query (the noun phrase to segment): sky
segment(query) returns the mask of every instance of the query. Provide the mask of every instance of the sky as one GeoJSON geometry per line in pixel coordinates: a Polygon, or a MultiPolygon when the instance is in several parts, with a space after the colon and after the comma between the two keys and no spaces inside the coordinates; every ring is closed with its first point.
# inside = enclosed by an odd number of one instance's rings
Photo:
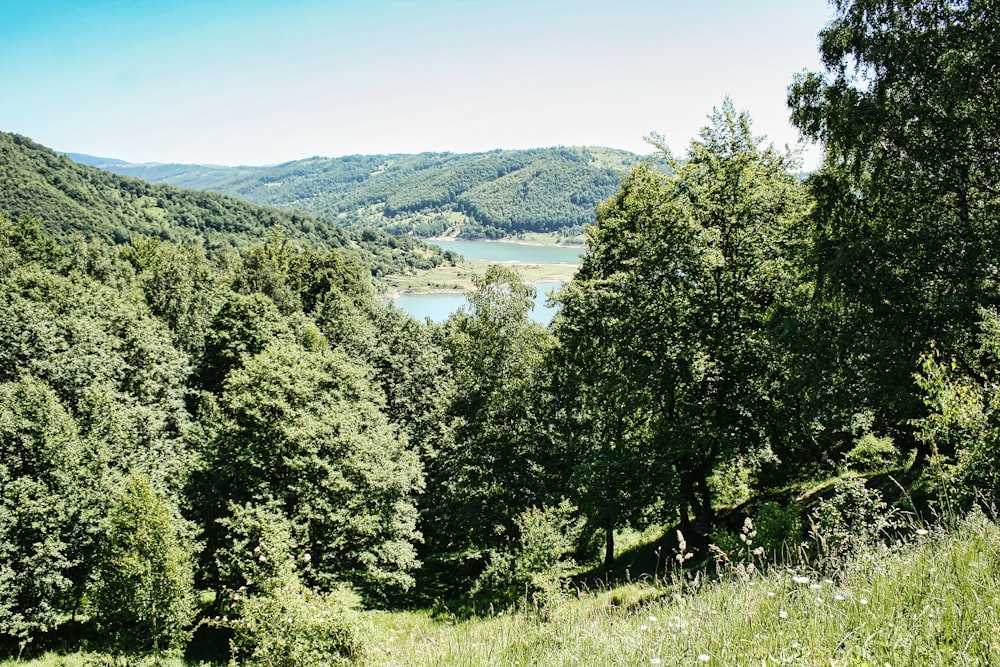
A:
{"type": "MultiPolygon", "coordinates": [[[[60,152],[76,152],[137,162],[174,162],[231,165],[273,164],[314,156],[512,149],[558,146],[606,146],[647,154],[653,151],[644,138],[655,132],[680,156],[727,95],[751,114],[755,131],[780,147],[798,143],[798,132],[789,125],[785,91],[796,71],[821,70],[816,36],[833,14],[827,0],[272,0],[0,0],[0,131],[19,133],[60,152]]],[[[802,156],[807,168],[817,162],[819,149],[811,146],[802,156]]]]}

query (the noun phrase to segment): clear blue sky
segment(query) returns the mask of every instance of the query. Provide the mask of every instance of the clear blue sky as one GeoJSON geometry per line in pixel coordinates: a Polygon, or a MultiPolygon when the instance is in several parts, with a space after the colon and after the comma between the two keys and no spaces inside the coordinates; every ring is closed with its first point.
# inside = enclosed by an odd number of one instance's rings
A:
{"type": "Polygon", "coordinates": [[[22,134],[59,151],[80,152],[135,161],[267,164],[318,155],[436,151],[464,152],[563,145],[602,145],[649,153],[643,137],[660,132],[675,152],[680,154],[727,94],[754,118],[756,130],[779,145],[798,141],[789,124],[784,93],[795,71],[819,68],[816,35],[833,13],[825,0],[273,0],[0,0],[0,130],[22,134]]]}

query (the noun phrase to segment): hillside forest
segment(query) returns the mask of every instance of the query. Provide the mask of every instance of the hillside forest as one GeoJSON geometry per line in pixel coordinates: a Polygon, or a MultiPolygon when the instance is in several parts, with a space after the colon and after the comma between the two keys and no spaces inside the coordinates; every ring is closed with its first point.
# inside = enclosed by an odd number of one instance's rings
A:
{"type": "MultiPolygon", "coordinates": [[[[750,116],[725,98],[680,158],[653,137],[654,159],[631,166],[585,227],[587,249],[577,273],[554,297],[560,308],[549,328],[528,319],[534,290],[509,266],[495,265],[479,277],[464,309],[442,323],[418,322],[379,298],[378,276],[451,261],[430,245],[374,229],[336,227],[316,217],[117,175],[73,162],[18,135],[0,135],[0,651],[16,660],[62,645],[119,657],[187,655],[190,661],[293,665],[364,663],[373,659],[372,614],[427,609],[452,625],[475,613],[523,613],[537,633],[558,620],[561,601],[584,598],[593,579],[620,576],[621,536],[656,528],[655,568],[715,577],[717,564],[752,552],[759,572],[806,565],[832,583],[849,577],[866,549],[904,549],[903,521],[948,530],[973,510],[991,516],[1000,492],[1000,113],[1000,16],[988,1],[842,1],[818,40],[825,71],[798,73],[787,90],[791,117],[804,136],[823,143],[823,166],[803,181],[795,155],[754,134],[750,116]],[[822,495],[804,489],[832,479],[822,495]]],[[[870,664],[851,633],[833,643],[821,663],[870,664]]],[[[958,655],[960,644],[931,621],[926,655],[958,655]]],[[[991,646],[993,626],[960,626],[970,645],[991,646]]]]}
{"type": "Polygon", "coordinates": [[[315,157],[267,167],[230,167],[166,164],[135,164],[77,155],[78,160],[127,176],[230,195],[254,203],[310,213],[323,220],[340,225],[372,227],[395,234],[408,234],[420,237],[451,236],[466,238],[508,238],[541,233],[563,241],[582,242],[584,224],[594,223],[595,205],[615,193],[622,176],[645,159],[626,151],[597,147],[565,147],[524,150],[497,150],[476,154],[428,153],[413,155],[357,155],[334,158],[315,157]]]}

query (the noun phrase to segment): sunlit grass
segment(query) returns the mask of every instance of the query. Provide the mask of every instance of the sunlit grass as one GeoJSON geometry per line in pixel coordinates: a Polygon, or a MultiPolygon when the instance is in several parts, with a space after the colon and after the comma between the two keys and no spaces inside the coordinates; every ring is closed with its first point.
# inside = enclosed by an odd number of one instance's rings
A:
{"type": "MultiPolygon", "coordinates": [[[[515,665],[561,666],[566,665],[977,665],[1000,664],[1000,528],[978,515],[951,532],[914,530],[902,542],[872,549],[832,578],[805,568],[786,568],[762,574],[745,563],[726,567],[721,577],[713,580],[692,573],[592,590],[579,590],[543,610],[512,611],[496,608],[469,619],[427,612],[368,612],[374,630],[365,664],[382,666],[515,665]]],[[[50,654],[26,664],[38,667],[115,664],[108,656],[80,653],[61,656],[50,654]]],[[[181,665],[180,661],[146,662],[140,664],[181,665]]]]}
{"type": "MultiPolygon", "coordinates": [[[[461,291],[466,292],[474,290],[473,278],[477,275],[483,275],[488,267],[496,262],[484,260],[465,260],[454,266],[441,266],[412,275],[397,275],[387,276],[384,281],[392,291],[407,292],[461,291]]],[[[567,281],[571,279],[577,267],[566,264],[516,264],[511,264],[526,283],[567,281]]]]}
{"type": "Polygon", "coordinates": [[[635,583],[612,590],[582,593],[553,608],[546,621],[531,613],[496,614],[468,621],[436,620],[421,614],[376,614],[380,639],[370,660],[375,665],[641,665],[645,664],[796,665],[979,665],[1000,663],[1000,530],[982,518],[967,523],[953,535],[913,535],[910,543],[868,553],[834,581],[811,572],[786,570],[760,575],[736,567],[719,581],[635,583]]]}

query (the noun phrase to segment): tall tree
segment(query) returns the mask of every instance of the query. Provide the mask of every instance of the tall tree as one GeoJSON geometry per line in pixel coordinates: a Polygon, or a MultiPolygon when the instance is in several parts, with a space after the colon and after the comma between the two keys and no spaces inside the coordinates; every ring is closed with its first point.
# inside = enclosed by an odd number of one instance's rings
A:
{"type": "Polygon", "coordinates": [[[95,466],[95,457],[80,438],[75,421],[58,399],[54,391],[38,379],[27,379],[14,383],[0,383],[0,522],[0,634],[26,639],[55,627],[65,615],[77,609],[90,573],[99,530],[98,523],[102,510],[99,466],[95,466]]]}
{"type": "Polygon", "coordinates": [[[409,572],[417,565],[413,543],[417,540],[414,496],[422,487],[421,463],[398,429],[383,415],[384,398],[372,384],[370,370],[340,352],[323,349],[311,351],[289,342],[276,341],[229,373],[215,408],[210,400],[203,417],[204,432],[203,451],[208,466],[195,481],[204,507],[210,553],[231,544],[229,536],[219,533],[215,522],[228,516],[236,505],[275,505],[281,509],[297,528],[296,540],[313,555],[308,576],[322,586],[337,581],[353,582],[369,593],[413,583],[409,572]]]}
{"type": "Polygon", "coordinates": [[[547,462],[552,455],[534,399],[541,384],[544,357],[553,340],[545,328],[527,318],[535,292],[513,269],[495,264],[476,280],[476,291],[469,295],[468,310],[452,316],[445,325],[443,342],[454,379],[454,389],[447,397],[446,419],[454,427],[452,438],[445,440],[427,463],[428,489],[422,515],[428,558],[447,565],[449,586],[462,585],[462,575],[477,576],[485,552],[504,542],[516,516],[531,505],[540,504],[547,477],[547,462]]]}
{"type": "Polygon", "coordinates": [[[820,34],[820,51],[827,73],[802,73],[788,91],[793,120],[806,136],[822,141],[827,152],[824,167],[810,182],[818,203],[812,218],[816,296],[810,313],[815,364],[833,390],[814,392],[821,402],[840,406],[838,414],[826,414],[828,428],[842,427],[852,413],[872,409],[883,427],[909,439],[908,421],[924,409],[912,390],[911,373],[933,340],[945,354],[972,368],[980,307],[998,304],[996,267],[1000,261],[1000,189],[1000,14],[993,2],[981,0],[844,0],[836,3],[836,16],[820,34]]]}
{"type": "Polygon", "coordinates": [[[802,189],[791,172],[792,156],[761,145],[762,139],[753,135],[749,117],[728,101],[710,116],[711,123],[691,145],[684,164],[673,163],[677,174],[668,177],[647,166],[636,169],[624,182],[618,194],[599,207],[597,224],[588,230],[589,250],[571,287],[560,295],[564,310],[556,329],[565,347],[601,348],[599,355],[578,357],[576,364],[604,364],[602,371],[587,371],[608,410],[625,405],[625,432],[611,437],[640,439],[657,475],[660,494],[677,503],[683,524],[693,509],[698,531],[707,529],[714,516],[708,478],[719,463],[766,447],[771,397],[781,370],[780,355],[769,336],[770,318],[795,285],[788,256],[794,226],[806,209],[802,189]]]}

